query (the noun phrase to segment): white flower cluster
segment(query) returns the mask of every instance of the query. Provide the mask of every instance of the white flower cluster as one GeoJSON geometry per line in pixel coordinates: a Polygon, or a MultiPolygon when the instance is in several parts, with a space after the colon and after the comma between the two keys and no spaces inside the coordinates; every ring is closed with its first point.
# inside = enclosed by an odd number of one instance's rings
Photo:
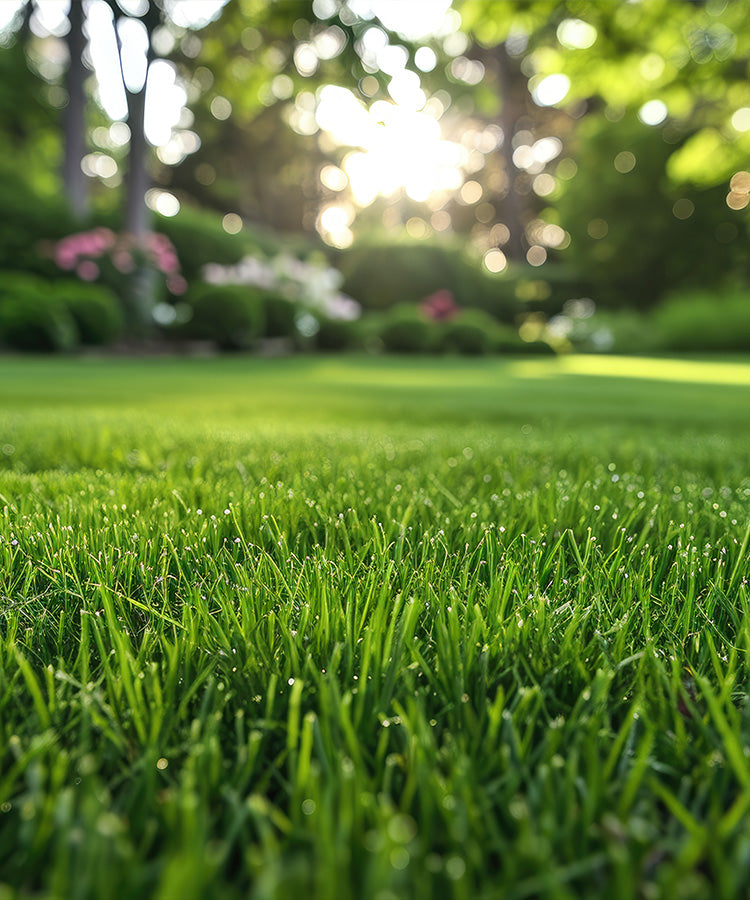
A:
{"type": "Polygon", "coordinates": [[[315,261],[302,261],[288,254],[281,254],[270,260],[247,256],[234,266],[224,266],[212,263],[203,268],[203,279],[210,284],[235,284],[250,285],[277,292],[282,296],[304,307],[310,312],[331,319],[351,321],[358,319],[361,314],[361,304],[339,291],[343,277],[337,269],[315,261]]]}

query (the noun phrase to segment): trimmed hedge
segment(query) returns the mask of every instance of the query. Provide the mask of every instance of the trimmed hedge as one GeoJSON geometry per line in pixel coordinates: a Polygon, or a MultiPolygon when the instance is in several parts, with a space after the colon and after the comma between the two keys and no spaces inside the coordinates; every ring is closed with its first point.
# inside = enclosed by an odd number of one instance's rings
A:
{"type": "Polygon", "coordinates": [[[438,343],[440,332],[438,324],[425,318],[416,307],[410,304],[401,304],[389,310],[381,319],[376,330],[376,334],[386,352],[401,353],[425,353],[435,349],[438,343]]]}
{"type": "Polygon", "coordinates": [[[264,316],[263,336],[270,338],[288,337],[293,339],[296,335],[295,318],[297,311],[296,305],[287,298],[271,292],[262,292],[264,316]]]}
{"type": "Polygon", "coordinates": [[[336,257],[335,263],[344,276],[343,292],[357,300],[365,309],[380,310],[404,304],[415,304],[439,290],[449,290],[460,307],[483,309],[502,321],[512,322],[521,306],[515,294],[515,285],[503,275],[493,275],[483,269],[480,263],[469,258],[458,248],[438,243],[390,243],[360,242],[336,257]]]}
{"type": "Polygon", "coordinates": [[[719,292],[707,290],[671,295],[650,314],[651,326],[658,335],[663,349],[674,351],[750,351],[750,290],[735,289],[730,291],[719,292]]]}
{"type": "Polygon", "coordinates": [[[71,280],[54,283],[52,289],[54,296],[64,303],[75,322],[81,343],[87,345],[106,345],[112,343],[122,332],[124,325],[124,316],[115,294],[104,286],[71,280]]]}
{"type": "Polygon", "coordinates": [[[315,337],[316,348],[323,351],[344,351],[358,348],[362,343],[359,323],[354,321],[340,320],[335,320],[323,318],[319,320],[319,329],[315,337]]]}
{"type": "Polygon", "coordinates": [[[0,279],[0,343],[11,349],[34,352],[62,352],[74,349],[78,342],[79,337],[75,322],[66,305],[59,299],[50,283],[23,273],[3,273],[0,279]]]}
{"type": "Polygon", "coordinates": [[[456,353],[466,355],[482,355],[490,352],[493,348],[493,340],[498,327],[497,321],[487,314],[480,310],[468,310],[462,312],[457,316],[442,324],[439,342],[439,349],[448,353],[456,353]]]}
{"type": "Polygon", "coordinates": [[[214,341],[223,350],[245,350],[264,332],[264,298],[262,292],[251,287],[236,285],[221,285],[201,284],[191,289],[185,299],[193,309],[192,319],[178,331],[187,337],[214,341]]]}

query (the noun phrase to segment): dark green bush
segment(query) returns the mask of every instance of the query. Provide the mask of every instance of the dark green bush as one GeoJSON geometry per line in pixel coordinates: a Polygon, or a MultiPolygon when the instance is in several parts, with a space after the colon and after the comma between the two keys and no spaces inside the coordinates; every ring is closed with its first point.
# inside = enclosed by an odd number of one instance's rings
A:
{"type": "Polygon", "coordinates": [[[202,267],[209,263],[217,263],[221,265],[233,265],[248,255],[272,257],[285,251],[292,252],[298,251],[304,255],[315,246],[312,242],[300,241],[290,247],[288,239],[283,241],[270,230],[247,224],[236,234],[227,234],[222,225],[222,217],[215,212],[184,206],[175,217],[158,217],[155,229],[169,237],[176,249],[184,276],[190,284],[200,280],[202,267]]]}
{"type": "Polygon", "coordinates": [[[341,254],[334,262],[346,278],[341,289],[371,311],[408,303],[415,304],[439,290],[450,290],[459,306],[466,308],[480,308],[505,321],[512,321],[520,307],[514,292],[514,285],[501,275],[492,275],[483,269],[480,262],[468,258],[461,249],[447,244],[421,242],[417,243],[394,243],[360,242],[341,254]]]}
{"type": "Polygon", "coordinates": [[[229,234],[223,229],[220,216],[202,211],[183,207],[177,216],[160,218],[156,229],[167,236],[175,246],[184,276],[189,283],[199,281],[202,267],[208,263],[227,265],[236,263],[249,251],[248,242],[243,234],[229,234]]]}
{"type": "Polygon", "coordinates": [[[656,326],[651,315],[631,309],[613,310],[599,310],[588,318],[573,321],[573,326],[567,338],[574,348],[583,352],[602,352],[632,354],[653,352],[662,348],[662,341],[660,331],[656,326]]]}
{"type": "Polygon", "coordinates": [[[295,319],[297,309],[296,305],[286,297],[266,291],[263,295],[264,323],[263,336],[271,338],[284,337],[292,337],[296,336],[295,319]]]}
{"type": "Polygon", "coordinates": [[[595,293],[595,287],[587,277],[571,267],[553,262],[549,262],[539,268],[524,264],[513,263],[505,276],[508,283],[524,312],[542,311],[547,315],[553,315],[561,311],[567,302],[582,297],[592,297],[595,293]]]}
{"type": "Polygon", "coordinates": [[[0,161],[0,270],[7,269],[20,270],[49,277],[59,276],[59,270],[49,251],[52,243],[77,228],[61,194],[43,195],[28,183],[23,172],[5,159],[0,161]]]}
{"type": "Polygon", "coordinates": [[[75,323],[66,306],[56,295],[47,282],[22,273],[3,273],[0,283],[0,343],[12,349],[26,351],[55,352],[72,350],[79,340],[75,323]]]}
{"type": "Polygon", "coordinates": [[[108,345],[122,333],[124,322],[123,314],[115,294],[104,286],[71,280],[57,282],[51,288],[52,294],[64,304],[75,322],[81,343],[88,345],[108,345]]]}
{"type": "Polygon", "coordinates": [[[480,310],[467,310],[462,312],[457,316],[442,324],[439,345],[439,349],[445,352],[469,355],[481,355],[492,351],[493,336],[499,324],[492,317],[480,310]]]}
{"type": "Polygon", "coordinates": [[[425,318],[416,307],[408,304],[401,304],[388,311],[380,320],[377,335],[385,351],[399,353],[424,353],[436,348],[439,338],[439,328],[438,324],[425,318]]]}
{"type": "Polygon", "coordinates": [[[514,327],[499,323],[491,332],[492,344],[492,351],[502,355],[549,355],[555,353],[554,349],[545,341],[540,339],[526,340],[520,337],[518,330],[514,327]]]}
{"type": "Polygon", "coordinates": [[[361,343],[361,336],[358,322],[342,320],[335,320],[323,318],[319,320],[319,329],[315,337],[316,348],[325,351],[343,351],[357,348],[361,343]]]}
{"type": "Polygon", "coordinates": [[[699,291],[672,295],[651,313],[651,327],[660,335],[663,349],[677,351],[750,351],[750,291],[737,289],[731,292],[699,291]]]}
{"type": "Polygon", "coordinates": [[[221,349],[230,350],[246,349],[257,338],[263,334],[263,293],[255,288],[245,286],[200,284],[192,289],[186,297],[193,310],[192,319],[183,327],[185,336],[198,339],[215,341],[221,349]]]}
{"type": "Polygon", "coordinates": [[[529,341],[519,340],[518,342],[508,345],[506,344],[502,352],[510,355],[514,354],[525,355],[555,355],[556,352],[550,344],[542,340],[535,340],[529,341]]]}

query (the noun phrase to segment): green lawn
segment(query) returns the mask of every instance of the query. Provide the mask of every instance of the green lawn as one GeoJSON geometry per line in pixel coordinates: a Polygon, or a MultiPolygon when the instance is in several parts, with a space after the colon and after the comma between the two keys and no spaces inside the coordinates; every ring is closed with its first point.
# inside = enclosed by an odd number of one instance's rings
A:
{"type": "Polygon", "coordinates": [[[180,360],[20,359],[0,358],[0,899],[302,900],[465,900],[746,898],[750,875],[750,549],[750,362],[593,358],[493,360],[327,358],[180,360]]]}

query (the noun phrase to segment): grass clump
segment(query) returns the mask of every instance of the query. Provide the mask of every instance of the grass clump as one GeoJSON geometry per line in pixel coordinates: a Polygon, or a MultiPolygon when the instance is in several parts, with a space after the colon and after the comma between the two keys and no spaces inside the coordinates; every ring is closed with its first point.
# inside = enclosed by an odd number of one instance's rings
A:
{"type": "Polygon", "coordinates": [[[7,360],[0,365],[5,392],[0,470],[0,888],[9,897],[364,898],[386,897],[665,898],[742,897],[750,875],[747,848],[750,801],[748,538],[750,479],[744,465],[750,368],[745,363],[659,363],[659,380],[638,360],[629,377],[574,373],[559,360],[294,360],[139,361],[7,360]]]}

